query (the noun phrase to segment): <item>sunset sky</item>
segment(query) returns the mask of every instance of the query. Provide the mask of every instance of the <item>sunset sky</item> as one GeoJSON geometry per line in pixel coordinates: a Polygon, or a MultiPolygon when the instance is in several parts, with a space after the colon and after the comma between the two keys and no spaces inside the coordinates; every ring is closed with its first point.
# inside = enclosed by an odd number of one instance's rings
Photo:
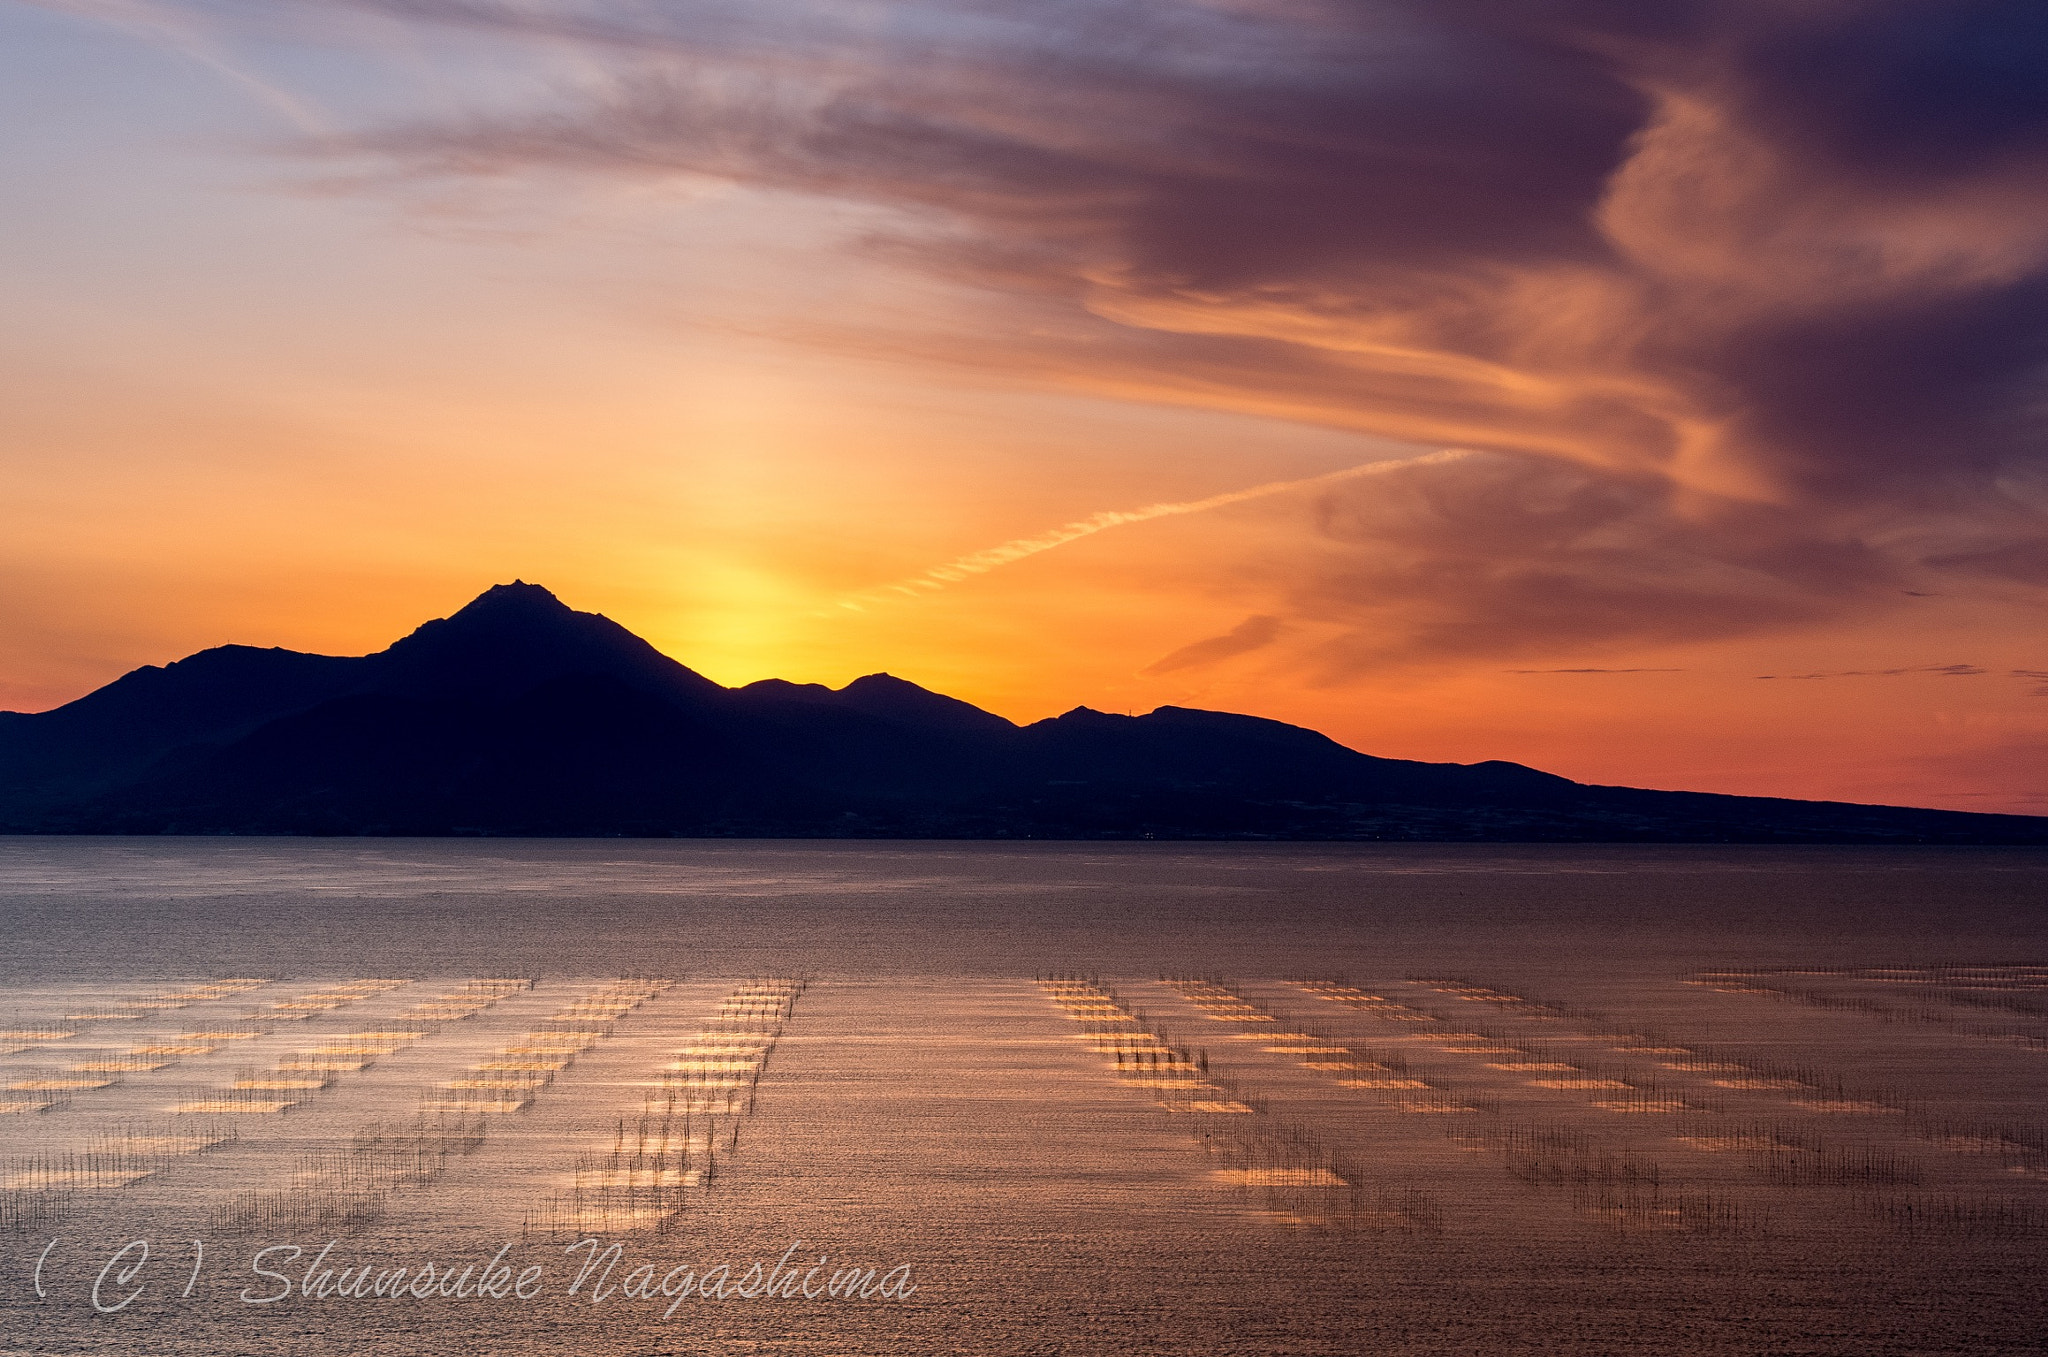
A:
{"type": "Polygon", "coordinates": [[[0,709],[45,710],[146,664],[228,641],[362,654],[514,577],[616,619],[717,681],[848,679],[882,669],[1025,721],[1069,709],[1199,705],[1301,722],[1375,755],[1518,760],[1585,781],[2048,814],[2048,6],[2029,0],[299,0],[0,0],[0,709]]]}

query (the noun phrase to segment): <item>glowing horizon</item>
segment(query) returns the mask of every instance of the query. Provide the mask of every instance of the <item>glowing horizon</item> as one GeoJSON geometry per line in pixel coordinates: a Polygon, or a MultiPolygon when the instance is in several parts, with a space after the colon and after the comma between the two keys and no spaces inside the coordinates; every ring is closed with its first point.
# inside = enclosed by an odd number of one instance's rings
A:
{"type": "Polygon", "coordinates": [[[717,681],[830,681],[885,670],[1023,721],[1070,709],[1199,705],[1291,720],[1373,754],[1465,762],[1506,758],[1592,782],[2048,814],[2048,489],[2037,295],[2048,282],[2048,124],[1975,62],[2030,59],[2024,24],[1873,7],[1512,20],[1431,8],[1107,0],[990,20],[967,5],[646,7],[220,0],[53,0],[0,7],[10,111],[6,299],[7,494],[0,504],[0,710],[48,710],[141,666],[227,642],[362,654],[514,577],[613,618],[717,681]],[[1970,80],[1927,77],[1926,51],[1970,80]]]}

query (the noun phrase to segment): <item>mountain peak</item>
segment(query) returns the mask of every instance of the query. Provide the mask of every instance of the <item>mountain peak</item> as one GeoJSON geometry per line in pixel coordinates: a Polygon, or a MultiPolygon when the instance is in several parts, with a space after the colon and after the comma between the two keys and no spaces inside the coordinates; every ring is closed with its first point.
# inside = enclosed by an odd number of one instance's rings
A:
{"type": "Polygon", "coordinates": [[[643,689],[708,693],[719,686],[661,653],[621,625],[599,613],[576,611],[543,586],[517,581],[492,586],[449,617],[428,622],[373,658],[398,691],[421,693],[465,690],[518,691],[555,678],[577,675],[606,675],[643,689]]]}
{"type": "Polygon", "coordinates": [[[1010,721],[960,700],[949,697],[886,673],[873,673],[854,680],[836,693],[841,705],[875,716],[917,726],[963,734],[1005,733],[1016,729],[1010,721]]]}
{"type": "Polygon", "coordinates": [[[492,585],[463,608],[463,613],[472,609],[520,606],[565,611],[572,611],[555,595],[543,586],[516,579],[510,583],[492,585]]]}

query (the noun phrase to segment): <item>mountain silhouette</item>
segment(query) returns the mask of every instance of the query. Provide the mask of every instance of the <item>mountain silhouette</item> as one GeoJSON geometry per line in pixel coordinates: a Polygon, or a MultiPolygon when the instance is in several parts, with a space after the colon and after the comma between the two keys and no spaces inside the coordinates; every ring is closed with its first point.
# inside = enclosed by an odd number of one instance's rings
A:
{"type": "Polygon", "coordinates": [[[0,832],[125,834],[642,835],[769,837],[1196,838],[1735,842],[2048,843],[2048,819],[1591,786],[1512,763],[1447,764],[1375,758],[1281,721],[1170,706],[1136,717],[1079,709],[1025,726],[884,673],[835,688],[770,679],[729,690],[675,661],[606,617],[572,610],[541,586],[512,582],[367,657],[334,657],[230,645],[135,671],[68,705],[40,714],[0,713],[0,832]]]}

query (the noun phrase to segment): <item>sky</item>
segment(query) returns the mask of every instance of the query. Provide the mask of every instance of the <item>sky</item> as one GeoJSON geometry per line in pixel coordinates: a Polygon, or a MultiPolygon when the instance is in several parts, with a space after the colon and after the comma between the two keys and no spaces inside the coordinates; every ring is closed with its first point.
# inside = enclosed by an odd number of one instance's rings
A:
{"type": "Polygon", "coordinates": [[[845,681],[884,670],[1026,722],[1073,708],[1214,707],[1303,723],[1371,754],[1439,760],[1513,759],[1589,782],[2048,814],[2048,11],[2035,0],[649,0],[0,0],[0,709],[47,710],[137,667],[229,642],[360,655],[515,577],[614,618],[717,681],[845,681]]]}

